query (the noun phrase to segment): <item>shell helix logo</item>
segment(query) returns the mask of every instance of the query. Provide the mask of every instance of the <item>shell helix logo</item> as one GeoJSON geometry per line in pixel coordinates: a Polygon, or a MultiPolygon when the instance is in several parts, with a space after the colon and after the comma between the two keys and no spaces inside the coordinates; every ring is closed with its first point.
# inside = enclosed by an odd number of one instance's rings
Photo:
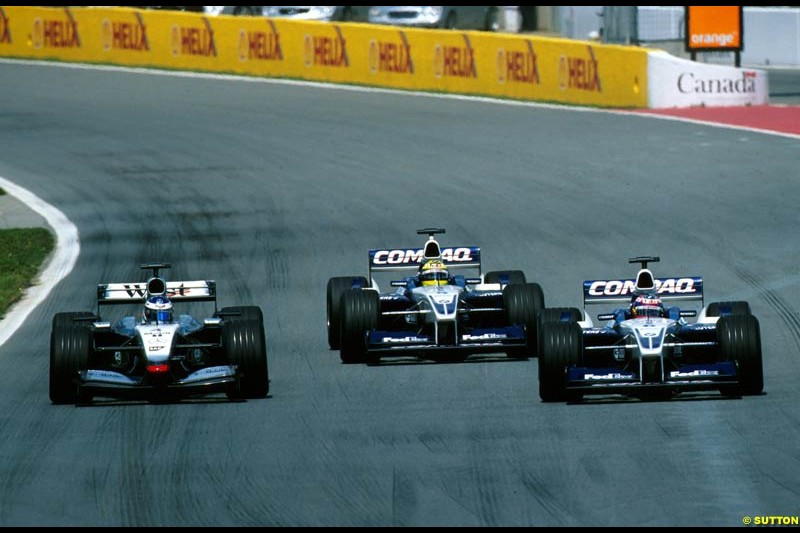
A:
{"type": "Polygon", "coordinates": [[[269,31],[253,31],[240,28],[237,48],[239,60],[243,62],[250,60],[261,61],[284,61],[283,53],[281,41],[281,36],[273,20],[268,20],[269,31]]]}
{"type": "Polygon", "coordinates": [[[101,37],[103,49],[107,52],[111,50],[122,50],[140,52],[146,52],[150,50],[147,29],[141,14],[135,12],[136,22],[131,22],[103,19],[101,27],[101,37]]]}
{"type": "Polygon", "coordinates": [[[10,20],[5,12],[1,6],[0,8],[0,44],[11,44],[12,42],[10,27],[10,20]]]}
{"type": "Polygon", "coordinates": [[[211,25],[207,19],[203,17],[204,28],[192,27],[173,25],[171,31],[171,47],[173,56],[183,56],[218,57],[214,31],[211,25]]]}
{"type": "Polygon", "coordinates": [[[602,93],[602,87],[600,73],[599,62],[595,56],[594,50],[591,46],[587,46],[588,52],[588,57],[561,56],[559,60],[558,72],[560,89],[563,91],[569,89],[575,89],[585,91],[602,93]]]}
{"type": "Polygon", "coordinates": [[[497,79],[498,83],[503,84],[507,82],[537,85],[541,84],[538,69],[538,57],[531,41],[526,41],[527,47],[527,51],[506,50],[502,48],[498,48],[497,59],[497,79]]]}
{"type": "Polygon", "coordinates": [[[305,34],[304,39],[304,62],[306,67],[325,66],[323,67],[345,68],[349,68],[349,59],[347,51],[347,43],[338,25],[335,25],[336,36],[314,35],[305,34]]]}
{"type": "Polygon", "coordinates": [[[465,46],[456,46],[436,44],[434,50],[434,73],[437,78],[446,77],[471,78],[478,78],[478,73],[475,58],[475,51],[468,36],[464,33],[465,46]]]}
{"type": "Polygon", "coordinates": [[[414,74],[414,65],[411,50],[411,46],[404,32],[399,30],[400,41],[387,41],[372,39],[369,44],[368,55],[368,63],[370,73],[384,72],[408,74],[414,74]]]}
{"type": "Polygon", "coordinates": [[[33,23],[31,38],[31,43],[33,47],[37,49],[46,48],[81,48],[81,42],[78,30],[78,23],[72,16],[68,9],[64,9],[67,19],[46,19],[36,18],[33,23]]]}

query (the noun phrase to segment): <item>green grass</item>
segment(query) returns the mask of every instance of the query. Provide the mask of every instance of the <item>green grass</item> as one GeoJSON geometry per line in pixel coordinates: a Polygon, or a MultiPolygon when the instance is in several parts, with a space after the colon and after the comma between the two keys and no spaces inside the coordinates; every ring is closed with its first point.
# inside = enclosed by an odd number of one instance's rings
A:
{"type": "Polygon", "coordinates": [[[25,289],[31,286],[44,262],[55,246],[55,239],[51,232],[43,228],[0,229],[0,317],[4,316],[9,307],[21,298],[25,289]]]}

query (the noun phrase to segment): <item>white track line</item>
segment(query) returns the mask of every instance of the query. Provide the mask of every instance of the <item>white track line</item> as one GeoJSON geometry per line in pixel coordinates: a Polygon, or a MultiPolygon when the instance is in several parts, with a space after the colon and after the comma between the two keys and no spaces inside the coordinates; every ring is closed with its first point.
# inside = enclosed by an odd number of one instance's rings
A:
{"type": "Polygon", "coordinates": [[[40,272],[38,280],[34,280],[34,285],[25,290],[23,297],[10,308],[0,323],[0,346],[2,346],[24,322],[29,314],[45,299],[58,282],[68,275],[74,266],[79,255],[80,245],[77,228],[62,212],[27,190],[0,176],[0,187],[46,219],[56,234],[56,244],[54,252],[48,260],[45,268],[40,272]]]}

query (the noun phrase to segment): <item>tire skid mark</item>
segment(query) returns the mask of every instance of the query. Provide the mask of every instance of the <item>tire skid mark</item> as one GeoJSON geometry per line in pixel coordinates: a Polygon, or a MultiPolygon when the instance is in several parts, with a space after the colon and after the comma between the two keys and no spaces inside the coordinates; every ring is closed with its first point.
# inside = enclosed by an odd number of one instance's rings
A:
{"type": "Polygon", "coordinates": [[[800,318],[798,315],[798,311],[794,309],[782,299],[773,291],[762,284],[756,276],[750,272],[740,267],[733,266],[732,269],[740,278],[758,290],[762,297],[780,312],[778,314],[781,321],[785,323],[789,334],[796,347],[800,350],[800,318]]]}

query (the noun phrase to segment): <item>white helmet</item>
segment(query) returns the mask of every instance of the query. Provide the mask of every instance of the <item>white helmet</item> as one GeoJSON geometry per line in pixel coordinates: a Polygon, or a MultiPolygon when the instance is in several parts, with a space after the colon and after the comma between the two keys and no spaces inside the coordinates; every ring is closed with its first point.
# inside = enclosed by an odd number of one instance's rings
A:
{"type": "Polygon", "coordinates": [[[144,321],[154,323],[168,323],[173,321],[173,306],[171,301],[166,296],[160,295],[158,296],[152,296],[147,299],[145,303],[144,314],[144,321]]]}

